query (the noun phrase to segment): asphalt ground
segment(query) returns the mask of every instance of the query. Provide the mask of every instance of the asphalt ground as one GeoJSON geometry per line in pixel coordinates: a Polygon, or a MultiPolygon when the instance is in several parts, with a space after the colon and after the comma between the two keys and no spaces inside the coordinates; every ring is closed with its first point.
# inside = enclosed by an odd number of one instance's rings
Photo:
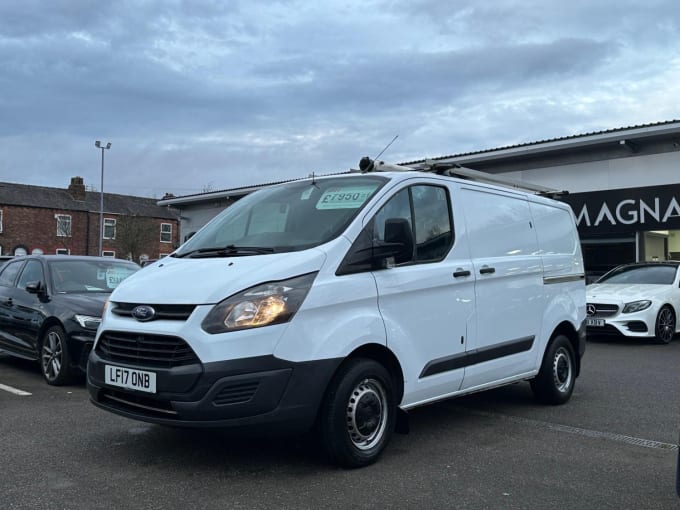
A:
{"type": "Polygon", "coordinates": [[[410,434],[396,435],[378,464],[357,470],[343,470],[328,464],[311,437],[277,438],[245,438],[231,436],[222,431],[174,429],[132,421],[98,409],[89,403],[84,384],[54,388],[44,384],[37,366],[0,355],[0,411],[0,509],[202,509],[317,508],[600,509],[680,509],[680,500],[675,492],[678,435],[680,431],[680,339],[666,346],[627,340],[589,341],[573,398],[564,406],[548,407],[535,403],[527,382],[428,406],[410,412],[410,434]],[[22,390],[31,395],[12,394],[11,388],[22,390]]]}

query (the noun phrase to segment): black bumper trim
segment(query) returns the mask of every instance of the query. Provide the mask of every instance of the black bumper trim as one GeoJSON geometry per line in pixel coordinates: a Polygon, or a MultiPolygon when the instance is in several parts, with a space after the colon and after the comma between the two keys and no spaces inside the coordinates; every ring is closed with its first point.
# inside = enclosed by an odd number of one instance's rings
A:
{"type": "Polygon", "coordinates": [[[91,401],[98,407],[129,418],[164,425],[195,427],[216,427],[257,429],[259,425],[268,430],[285,431],[304,431],[312,426],[328,383],[343,358],[303,362],[290,362],[271,356],[263,356],[165,369],[126,365],[101,359],[94,350],[89,357],[87,385],[91,401]],[[104,383],[104,367],[108,364],[156,372],[157,378],[157,394],[151,394],[109,386],[104,383]]]}

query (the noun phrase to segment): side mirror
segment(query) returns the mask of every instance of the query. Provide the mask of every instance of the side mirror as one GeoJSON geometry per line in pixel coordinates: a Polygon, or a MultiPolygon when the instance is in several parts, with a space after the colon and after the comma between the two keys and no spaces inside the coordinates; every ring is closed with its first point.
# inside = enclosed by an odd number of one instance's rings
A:
{"type": "Polygon", "coordinates": [[[36,282],[28,282],[25,288],[28,293],[41,295],[39,294],[44,294],[45,290],[44,286],[43,286],[42,282],[38,281],[34,281],[36,282]]]}
{"type": "Polygon", "coordinates": [[[386,220],[385,227],[385,244],[389,244],[399,248],[396,252],[387,256],[394,256],[396,264],[407,262],[411,260],[413,256],[414,241],[410,222],[404,218],[391,218],[386,220]]]}
{"type": "Polygon", "coordinates": [[[386,268],[386,259],[393,257],[396,263],[403,263],[412,259],[414,243],[410,223],[405,218],[395,218],[386,220],[385,229],[385,241],[373,241],[373,224],[368,225],[360,234],[347,254],[336,272],[337,275],[349,274],[386,268]]]}

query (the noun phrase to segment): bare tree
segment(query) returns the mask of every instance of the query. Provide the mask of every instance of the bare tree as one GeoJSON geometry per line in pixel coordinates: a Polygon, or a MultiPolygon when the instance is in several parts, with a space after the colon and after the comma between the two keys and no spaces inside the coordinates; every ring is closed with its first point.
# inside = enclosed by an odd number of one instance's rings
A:
{"type": "Polygon", "coordinates": [[[121,257],[126,257],[136,262],[139,262],[139,257],[144,253],[153,253],[155,247],[157,242],[158,229],[151,218],[134,215],[126,215],[119,217],[116,223],[116,245],[121,257]]]}

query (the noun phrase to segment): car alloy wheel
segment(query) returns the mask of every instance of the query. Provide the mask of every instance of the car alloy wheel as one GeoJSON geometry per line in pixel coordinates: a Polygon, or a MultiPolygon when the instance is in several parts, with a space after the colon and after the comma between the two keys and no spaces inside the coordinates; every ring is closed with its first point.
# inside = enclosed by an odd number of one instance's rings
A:
{"type": "Polygon", "coordinates": [[[66,343],[66,336],[62,326],[52,326],[47,330],[43,336],[40,352],[40,361],[43,375],[47,383],[51,385],[61,385],[69,383],[72,377],[71,373],[70,360],[66,343]]]}
{"type": "Polygon", "coordinates": [[[656,322],[655,329],[655,335],[658,342],[666,344],[672,341],[675,334],[675,316],[672,310],[669,306],[664,306],[659,312],[656,322]]]}

